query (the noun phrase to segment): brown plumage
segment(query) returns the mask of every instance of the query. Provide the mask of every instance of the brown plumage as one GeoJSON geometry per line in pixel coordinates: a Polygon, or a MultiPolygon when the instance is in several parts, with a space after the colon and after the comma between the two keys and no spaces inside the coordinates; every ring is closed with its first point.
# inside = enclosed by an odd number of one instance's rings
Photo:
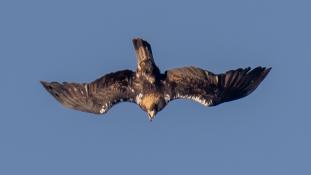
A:
{"type": "Polygon", "coordinates": [[[66,107],[81,111],[99,114],[106,113],[113,105],[123,101],[132,102],[138,104],[143,110],[147,112],[150,120],[160,111],[166,106],[169,101],[176,99],[190,99],[200,103],[206,106],[214,106],[224,102],[235,100],[246,96],[253,92],[267,75],[272,68],[257,67],[253,69],[250,68],[231,70],[221,74],[215,74],[209,71],[194,67],[190,67],[178,68],[169,70],[162,74],[156,65],[153,57],[151,47],[149,43],[139,38],[134,38],[133,42],[136,53],[137,61],[137,68],[136,72],[129,70],[120,71],[108,74],[90,83],[64,83],[40,81],[45,89],[57,100],[66,107]]]}

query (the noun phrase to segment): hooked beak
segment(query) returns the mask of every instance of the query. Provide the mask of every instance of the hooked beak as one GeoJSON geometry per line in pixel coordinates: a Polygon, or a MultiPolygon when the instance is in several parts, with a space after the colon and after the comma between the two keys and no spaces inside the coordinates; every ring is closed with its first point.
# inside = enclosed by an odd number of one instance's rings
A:
{"type": "Polygon", "coordinates": [[[152,121],[153,119],[156,114],[155,110],[151,110],[153,111],[149,111],[147,112],[148,114],[149,121],[152,121]]]}

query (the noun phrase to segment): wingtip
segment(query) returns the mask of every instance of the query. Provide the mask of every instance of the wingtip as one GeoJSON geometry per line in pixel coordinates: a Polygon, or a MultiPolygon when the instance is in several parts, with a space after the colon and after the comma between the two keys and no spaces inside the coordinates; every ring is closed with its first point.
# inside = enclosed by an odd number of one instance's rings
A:
{"type": "Polygon", "coordinates": [[[46,81],[40,80],[40,82],[39,80],[40,84],[44,86],[45,88],[47,86],[48,82],[46,81]]]}
{"type": "Polygon", "coordinates": [[[265,74],[266,75],[271,71],[272,67],[268,67],[258,66],[256,67],[252,70],[257,70],[265,74]]]}
{"type": "Polygon", "coordinates": [[[263,68],[264,70],[263,71],[264,77],[268,75],[272,68],[273,67],[265,67],[263,68]]]}
{"type": "Polygon", "coordinates": [[[40,80],[41,81],[39,81],[42,86],[47,90],[49,91],[51,89],[50,84],[49,82],[40,80]]]}
{"type": "Polygon", "coordinates": [[[269,73],[272,69],[272,67],[269,67],[265,70],[269,73]]]}
{"type": "Polygon", "coordinates": [[[254,72],[259,72],[257,73],[261,74],[261,78],[262,80],[268,75],[272,68],[273,67],[267,67],[259,66],[255,68],[251,71],[254,72]]]}

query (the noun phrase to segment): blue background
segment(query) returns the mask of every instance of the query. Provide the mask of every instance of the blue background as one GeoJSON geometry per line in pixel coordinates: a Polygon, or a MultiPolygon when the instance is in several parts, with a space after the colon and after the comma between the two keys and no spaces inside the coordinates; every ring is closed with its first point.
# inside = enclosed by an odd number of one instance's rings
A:
{"type": "Polygon", "coordinates": [[[151,1],[80,1],[74,0],[51,1],[31,0],[27,1],[1,0],[0,5],[0,67],[1,91],[0,107],[0,174],[27,174],[38,175],[73,174],[77,175],[90,174],[173,174],[184,175],[188,174],[239,175],[311,174],[310,167],[311,160],[310,121],[310,94],[311,18],[310,1],[268,0],[254,0],[174,1],[157,0],[151,1]],[[64,108],[45,91],[38,80],[87,82],[107,73],[123,69],[135,69],[136,61],[131,39],[138,36],[142,37],[151,43],[156,61],[162,71],[172,68],[191,65],[196,66],[218,73],[239,67],[272,66],[272,71],[255,92],[249,96],[240,100],[210,108],[204,107],[194,102],[185,100],[173,101],[159,114],[153,122],[149,122],[145,113],[134,104],[124,103],[115,106],[105,115],[101,117],[64,108]]]}

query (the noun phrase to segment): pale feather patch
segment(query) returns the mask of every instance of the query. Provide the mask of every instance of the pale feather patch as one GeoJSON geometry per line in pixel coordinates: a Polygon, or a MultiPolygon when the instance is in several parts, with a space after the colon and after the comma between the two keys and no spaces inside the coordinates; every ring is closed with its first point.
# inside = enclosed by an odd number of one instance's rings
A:
{"type": "Polygon", "coordinates": [[[103,105],[101,109],[100,108],[100,112],[101,114],[106,113],[109,108],[110,108],[111,104],[110,103],[106,103],[108,104],[103,105]]]}
{"type": "MultiPolygon", "coordinates": [[[[136,77],[139,78],[140,78],[140,74],[138,73],[136,73],[136,77]]],[[[137,72],[141,71],[140,70],[140,68],[139,68],[137,72]]]]}
{"type": "Polygon", "coordinates": [[[140,103],[142,99],[143,95],[144,94],[140,93],[136,96],[135,101],[138,105],[139,103],[140,105],[140,103]]]}
{"type": "MultiPolygon", "coordinates": [[[[107,103],[101,107],[101,108],[99,112],[102,114],[107,112],[113,105],[119,103],[120,102],[127,101],[126,99],[122,98],[118,100],[114,100],[111,104],[111,102],[107,103]]],[[[130,98],[129,100],[128,98],[128,101],[132,102],[134,100],[130,98]]]]}
{"type": "Polygon", "coordinates": [[[215,76],[216,85],[218,82],[218,76],[215,76]]]}
{"type": "Polygon", "coordinates": [[[205,106],[208,106],[212,104],[212,100],[207,100],[199,98],[201,97],[196,96],[192,96],[177,94],[176,98],[180,98],[189,99],[197,102],[205,106]]]}
{"type": "Polygon", "coordinates": [[[143,61],[147,59],[147,54],[144,48],[142,47],[141,46],[138,50],[138,52],[140,56],[141,60],[139,61],[143,61]]]}
{"type": "Polygon", "coordinates": [[[88,88],[87,84],[84,84],[84,88],[86,92],[87,95],[88,93],[88,88]]]}
{"type": "Polygon", "coordinates": [[[167,104],[171,99],[172,98],[168,95],[170,94],[165,94],[164,98],[167,104]]]}
{"type": "Polygon", "coordinates": [[[135,93],[134,92],[136,91],[132,88],[130,88],[131,92],[135,93]]]}
{"type": "Polygon", "coordinates": [[[103,108],[101,108],[100,112],[102,115],[105,111],[105,109],[103,108]]]}

